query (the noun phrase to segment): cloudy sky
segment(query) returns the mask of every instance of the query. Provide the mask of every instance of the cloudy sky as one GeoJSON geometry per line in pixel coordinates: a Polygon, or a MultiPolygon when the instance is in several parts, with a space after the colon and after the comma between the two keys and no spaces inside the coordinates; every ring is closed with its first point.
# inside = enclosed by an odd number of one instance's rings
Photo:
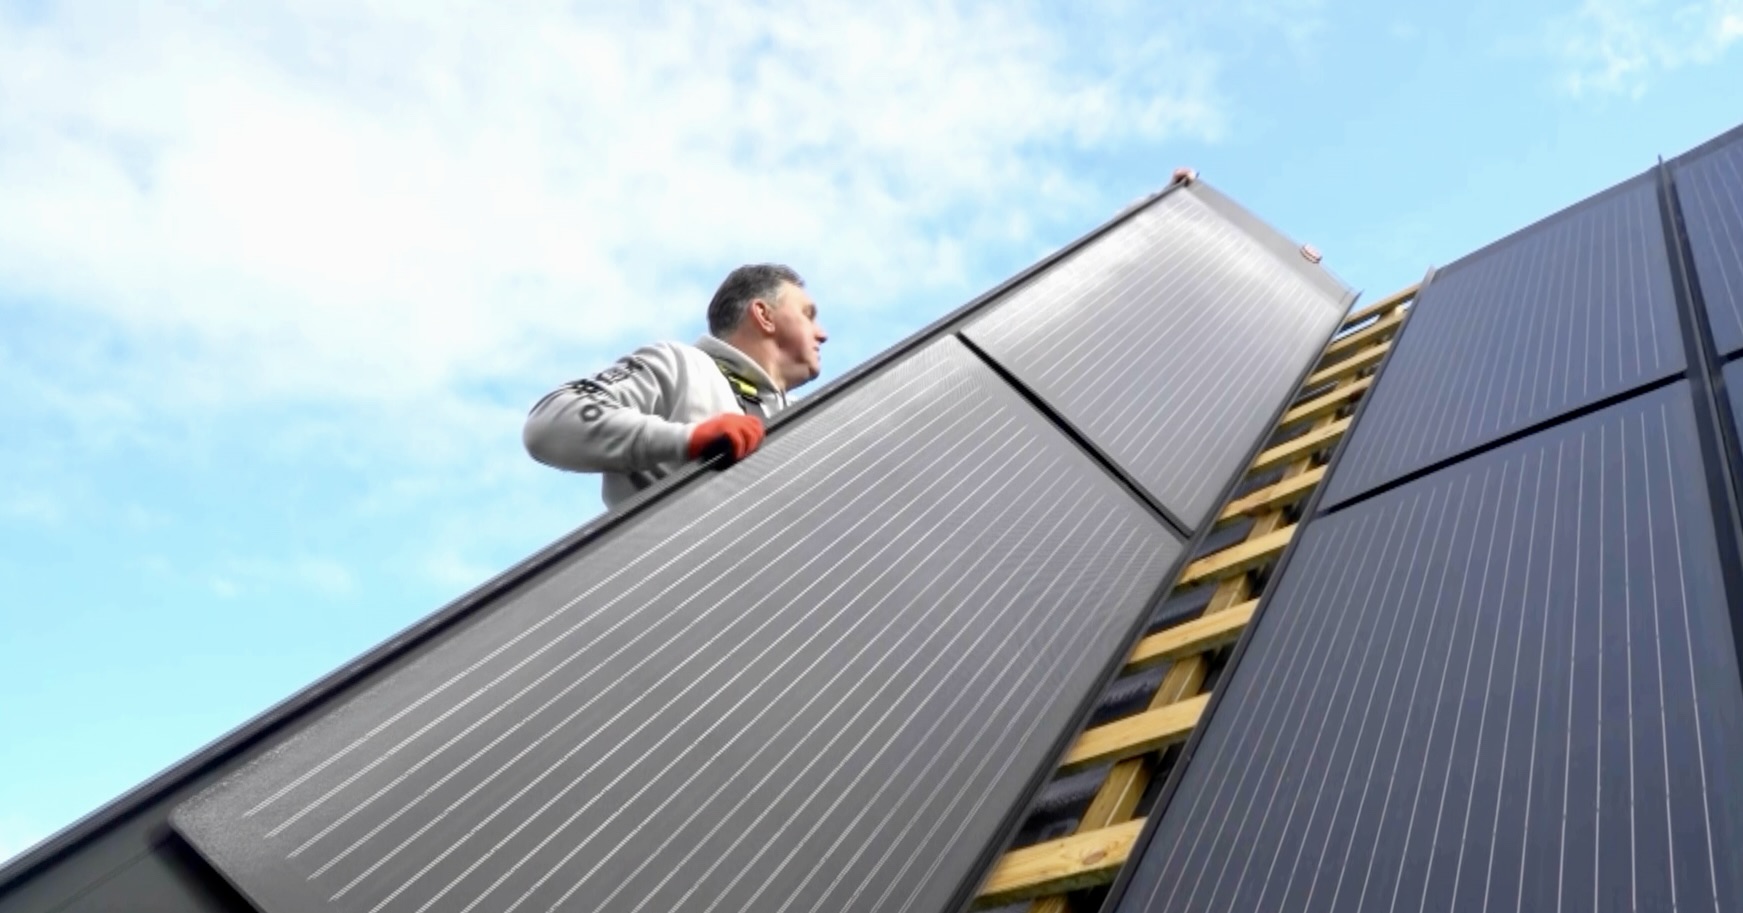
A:
{"type": "Polygon", "coordinates": [[[1483,0],[1458,5],[1464,21],[1373,0],[1090,1],[1052,8],[1022,0],[575,3],[348,0],[190,4],[0,0],[0,583],[0,859],[26,848],[600,511],[596,480],[532,465],[518,438],[524,411],[549,385],[590,372],[647,338],[697,336],[712,285],[736,263],[789,261],[807,276],[829,330],[826,380],[1091,228],[1186,164],[1292,236],[1312,243],[1369,298],[1743,121],[1743,1],[1483,0]]]}

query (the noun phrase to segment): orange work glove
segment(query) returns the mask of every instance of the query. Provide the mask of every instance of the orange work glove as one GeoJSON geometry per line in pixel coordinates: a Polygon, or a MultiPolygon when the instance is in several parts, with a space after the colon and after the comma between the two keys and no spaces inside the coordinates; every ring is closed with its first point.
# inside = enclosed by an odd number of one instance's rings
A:
{"type": "Polygon", "coordinates": [[[689,438],[688,451],[690,458],[695,459],[719,453],[729,453],[733,460],[743,459],[757,448],[763,440],[765,429],[759,420],[751,416],[735,413],[723,413],[703,422],[696,427],[689,438]]]}

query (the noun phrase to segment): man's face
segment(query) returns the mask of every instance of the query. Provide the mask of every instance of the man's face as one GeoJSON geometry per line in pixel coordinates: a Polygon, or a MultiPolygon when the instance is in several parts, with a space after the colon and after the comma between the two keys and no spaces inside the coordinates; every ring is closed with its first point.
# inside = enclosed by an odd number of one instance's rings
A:
{"type": "Polygon", "coordinates": [[[785,282],[777,296],[778,305],[768,312],[768,318],[773,324],[772,334],[782,358],[780,379],[789,391],[817,378],[821,370],[821,345],[827,340],[827,335],[817,320],[817,306],[806,290],[785,282]]]}

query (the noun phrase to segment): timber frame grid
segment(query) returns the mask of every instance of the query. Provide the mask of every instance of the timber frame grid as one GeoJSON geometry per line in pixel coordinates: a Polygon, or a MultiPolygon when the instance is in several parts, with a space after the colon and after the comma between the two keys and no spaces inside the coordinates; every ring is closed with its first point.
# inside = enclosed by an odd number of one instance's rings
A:
{"type": "Polygon", "coordinates": [[[1412,286],[1348,314],[1275,422],[1275,432],[1222,501],[1224,506],[1193,544],[1192,557],[1169,590],[1176,595],[1212,585],[1210,600],[1196,618],[1170,623],[1139,639],[1115,675],[1135,673],[1168,664],[1164,677],[1141,710],[1083,730],[1061,759],[1056,773],[1063,776],[1110,764],[1071,835],[1011,847],[997,861],[978,890],[971,908],[1050,913],[1084,913],[1099,908],[1136,853],[1149,809],[1160,807],[1179,769],[1195,748],[1197,724],[1214,709],[1218,675],[1242,649],[1262,591],[1269,586],[1295,538],[1299,517],[1311,515],[1331,462],[1384,365],[1421,286],[1412,286]],[[1233,544],[1207,546],[1205,534],[1250,519],[1252,527],[1233,544]]]}

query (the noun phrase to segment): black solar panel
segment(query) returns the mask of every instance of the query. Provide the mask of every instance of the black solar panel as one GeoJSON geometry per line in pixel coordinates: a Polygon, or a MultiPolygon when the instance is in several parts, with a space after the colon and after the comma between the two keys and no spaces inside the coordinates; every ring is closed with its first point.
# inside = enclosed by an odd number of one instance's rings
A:
{"type": "Polygon", "coordinates": [[[1327,487],[1328,507],[1393,480],[1605,398],[1675,374],[1685,365],[1655,184],[1650,173],[1574,207],[1438,271],[1420,296],[1409,325],[1399,340],[1327,487]]]}
{"type": "Polygon", "coordinates": [[[965,881],[1164,580],[1182,545],[956,341],[946,340],[854,391],[718,479],[679,495],[263,754],[256,763],[175,814],[175,825],[263,910],[419,913],[430,910],[610,909],[623,911],[943,909],[965,881]]]}
{"type": "Polygon", "coordinates": [[[1190,192],[1176,192],[1120,226],[1098,243],[1011,293],[1006,301],[965,329],[965,335],[1036,393],[1148,491],[1189,530],[1203,523],[1233,476],[1244,468],[1255,442],[1270,431],[1275,413],[1325,344],[1348,306],[1347,291],[1292,249],[1273,243],[1257,243],[1227,202],[1197,186],[1190,192]]]}
{"type": "Polygon", "coordinates": [[[1299,910],[1717,910],[1743,907],[1743,806],[1735,801],[1734,773],[1743,766],[1743,703],[1705,480],[1687,382],[1679,382],[1507,444],[1309,524],[1191,761],[1147,843],[1119,906],[1120,911],[1299,910]]]}
{"type": "Polygon", "coordinates": [[[1743,350],[1743,132],[1674,163],[1674,179],[1698,279],[1716,345],[1722,355],[1743,350]]]}

